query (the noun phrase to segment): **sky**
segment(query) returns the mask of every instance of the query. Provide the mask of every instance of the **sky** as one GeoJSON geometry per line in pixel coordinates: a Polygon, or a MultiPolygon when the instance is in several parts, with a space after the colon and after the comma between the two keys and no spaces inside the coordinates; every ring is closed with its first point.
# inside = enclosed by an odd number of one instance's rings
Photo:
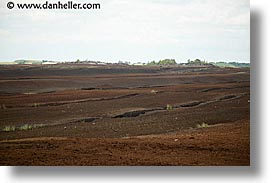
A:
{"type": "MultiPolygon", "coordinates": [[[[197,58],[208,61],[231,61],[250,62],[250,9],[249,0],[91,0],[77,0],[73,2],[92,3],[101,3],[101,9],[97,10],[31,10],[7,9],[7,0],[1,0],[0,5],[0,61],[10,61],[21,59],[56,60],[56,61],[95,60],[109,62],[125,61],[138,62],[145,62],[169,58],[174,59],[178,62],[185,62],[189,59],[193,60],[197,58]]],[[[13,0],[14,3],[44,3],[46,0],[13,0]]],[[[53,3],[59,0],[48,0],[53,3]]],[[[66,3],[68,0],[61,1],[66,3]]]]}

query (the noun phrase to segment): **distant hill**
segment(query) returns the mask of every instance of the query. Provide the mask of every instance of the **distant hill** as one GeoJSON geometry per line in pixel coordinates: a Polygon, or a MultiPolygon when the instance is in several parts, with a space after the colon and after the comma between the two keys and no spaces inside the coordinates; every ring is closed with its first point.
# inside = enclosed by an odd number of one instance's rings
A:
{"type": "Polygon", "coordinates": [[[220,67],[226,67],[239,68],[250,67],[250,63],[246,63],[230,62],[226,63],[228,62],[210,62],[210,64],[220,67]]]}

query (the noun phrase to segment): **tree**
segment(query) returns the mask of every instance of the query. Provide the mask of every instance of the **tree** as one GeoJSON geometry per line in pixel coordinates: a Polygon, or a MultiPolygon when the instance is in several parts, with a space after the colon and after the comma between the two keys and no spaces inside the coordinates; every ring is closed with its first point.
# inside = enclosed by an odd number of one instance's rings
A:
{"type": "Polygon", "coordinates": [[[201,64],[201,60],[199,59],[195,59],[194,62],[196,64],[201,64]]]}
{"type": "Polygon", "coordinates": [[[210,65],[205,61],[201,61],[200,59],[196,59],[193,61],[189,59],[188,60],[187,66],[188,65],[192,65],[190,64],[195,65],[210,65]]]}
{"type": "Polygon", "coordinates": [[[158,65],[176,65],[177,64],[175,60],[176,59],[163,59],[165,60],[160,60],[158,63],[158,65]]]}
{"type": "Polygon", "coordinates": [[[147,65],[157,65],[157,64],[154,60],[149,62],[148,61],[147,65]]]}

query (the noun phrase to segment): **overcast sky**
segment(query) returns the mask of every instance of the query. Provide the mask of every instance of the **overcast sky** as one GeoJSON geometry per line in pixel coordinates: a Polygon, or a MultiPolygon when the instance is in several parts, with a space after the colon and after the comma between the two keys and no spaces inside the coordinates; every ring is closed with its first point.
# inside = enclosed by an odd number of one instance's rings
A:
{"type": "MultiPolygon", "coordinates": [[[[250,11],[249,0],[93,0],[78,0],[73,2],[98,2],[102,4],[100,10],[22,10],[6,8],[6,3],[10,0],[0,0],[0,61],[12,61],[18,59],[27,59],[66,60],[87,59],[114,62],[119,60],[137,62],[146,62],[152,60],[158,60],[166,58],[174,58],[178,62],[185,62],[189,59],[199,58],[203,60],[214,61],[237,61],[250,62],[250,11]]],[[[13,2],[31,2],[38,3],[47,1],[35,0],[13,0],[13,2]]],[[[58,2],[52,0],[48,2],[58,2]]]]}

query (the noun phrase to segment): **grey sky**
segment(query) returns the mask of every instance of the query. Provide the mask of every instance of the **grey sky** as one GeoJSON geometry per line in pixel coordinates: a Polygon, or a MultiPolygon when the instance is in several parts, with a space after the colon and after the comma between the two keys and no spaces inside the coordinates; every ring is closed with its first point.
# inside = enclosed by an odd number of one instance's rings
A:
{"type": "MultiPolygon", "coordinates": [[[[166,58],[175,58],[177,62],[184,62],[188,59],[198,58],[213,61],[250,61],[250,11],[249,0],[134,0],[99,0],[95,1],[85,0],[73,2],[101,2],[101,10],[30,10],[6,9],[6,3],[10,0],[1,0],[0,5],[0,61],[12,61],[16,59],[31,59],[66,60],[87,59],[91,60],[112,61],[122,60],[136,62],[146,62],[150,60],[158,60],[166,58]]],[[[42,3],[46,0],[13,0],[13,2],[25,2],[42,3]]],[[[58,2],[52,0],[48,2],[58,2]]]]}

